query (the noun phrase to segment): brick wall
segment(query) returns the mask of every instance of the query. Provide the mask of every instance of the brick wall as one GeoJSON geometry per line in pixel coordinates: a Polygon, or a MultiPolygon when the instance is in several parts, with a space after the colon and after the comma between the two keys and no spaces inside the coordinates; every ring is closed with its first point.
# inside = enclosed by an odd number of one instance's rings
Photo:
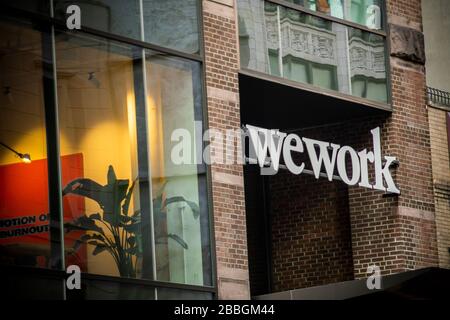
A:
{"type": "MultiPolygon", "coordinates": [[[[416,130],[422,122],[427,126],[427,119],[420,111],[417,100],[421,93],[413,94],[418,79],[408,74],[408,79],[396,79],[404,82],[404,100],[394,102],[401,106],[391,115],[360,119],[299,132],[300,136],[351,146],[357,150],[371,149],[372,143],[371,129],[381,126],[383,154],[397,156],[401,166],[392,169],[393,176],[402,193],[400,196],[391,196],[379,191],[356,187],[347,187],[339,182],[330,183],[324,177],[317,180],[306,175],[295,176],[287,172],[282,172],[271,178],[272,227],[274,283],[275,291],[293,289],[365,277],[368,265],[379,265],[383,275],[424,267],[437,265],[436,234],[431,174],[430,144],[427,130],[416,130]],[[411,93],[407,90],[410,82],[411,93]]],[[[369,165],[369,177],[373,182],[373,165],[369,165]]]]}
{"type": "Polygon", "coordinates": [[[349,222],[347,187],[344,183],[338,182],[331,183],[326,179],[317,180],[313,177],[304,175],[296,176],[286,171],[281,171],[275,176],[270,178],[272,243],[273,279],[273,288],[275,292],[349,280],[353,279],[350,221],[349,222]]]}
{"type": "MultiPolygon", "coordinates": [[[[425,71],[422,65],[391,56],[392,99],[393,109],[392,115],[382,124],[382,144],[384,153],[397,156],[401,166],[395,171],[395,178],[402,194],[397,197],[382,197],[374,191],[354,188],[349,191],[352,232],[352,241],[355,278],[365,277],[368,266],[372,264],[380,265],[383,275],[430,266],[436,266],[438,262],[437,253],[435,214],[432,179],[430,137],[426,107],[425,82],[425,71]]],[[[421,0],[407,1],[388,0],[387,3],[389,23],[421,31],[421,0]]],[[[404,47],[411,48],[412,43],[406,43],[404,47]]],[[[414,48],[421,44],[415,43],[414,48]]]]}
{"type": "MultiPolygon", "coordinates": [[[[218,294],[220,299],[249,299],[247,246],[243,178],[243,170],[241,165],[212,165],[212,192],[214,216],[218,294]]],[[[234,8],[234,1],[226,0],[202,1],[205,59],[205,69],[206,79],[208,124],[210,129],[236,129],[240,127],[240,115],[238,99],[238,47],[236,33],[236,14],[234,8]]],[[[227,150],[227,155],[231,156],[233,150],[227,150]]]]}
{"type": "Polygon", "coordinates": [[[450,268],[450,255],[449,251],[450,245],[450,170],[449,147],[447,135],[447,112],[430,106],[428,110],[431,141],[431,147],[435,204],[438,252],[439,258],[439,266],[445,268],[450,268]]]}
{"type": "Polygon", "coordinates": [[[385,154],[396,156],[400,162],[400,166],[395,171],[396,182],[401,191],[401,195],[394,198],[383,198],[374,191],[351,188],[350,199],[355,277],[364,277],[368,266],[372,264],[380,265],[383,273],[387,274],[436,265],[437,261],[433,192],[431,170],[430,142],[425,100],[425,77],[422,67],[408,65],[393,58],[391,59],[393,114],[382,124],[382,146],[385,154]],[[374,229],[370,229],[372,220],[377,224],[374,229]]]}
{"type": "Polygon", "coordinates": [[[389,22],[394,23],[405,25],[421,30],[422,28],[422,19],[421,0],[386,0],[387,13],[389,22]]]}
{"type": "MultiPolygon", "coordinates": [[[[285,171],[280,171],[277,175],[270,178],[271,193],[272,227],[274,283],[275,291],[294,289],[354,279],[354,264],[366,263],[368,258],[375,254],[375,246],[387,250],[385,240],[396,240],[386,234],[376,235],[374,231],[382,230],[393,224],[392,219],[386,218],[385,208],[395,207],[396,198],[382,198],[382,192],[350,187],[339,181],[330,182],[325,178],[316,179],[304,174],[297,176],[285,171]],[[387,204],[376,204],[381,199],[387,204]],[[356,212],[355,205],[361,210],[356,212]],[[381,239],[379,246],[376,242],[381,239]],[[352,256],[356,252],[356,259],[352,256]]],[[[371,129],[384,124],[386,116],[363,119],[355,119],[346,122],[307,129],[297,132],[300,136],[351,146],[359,151],[372,145],[371,129]]],[[[307,159],[303,158],[307,168],[311,168],[307,159]]],[[[369,172],[373,172],[373,165],[369,165],[369,172]]]]}

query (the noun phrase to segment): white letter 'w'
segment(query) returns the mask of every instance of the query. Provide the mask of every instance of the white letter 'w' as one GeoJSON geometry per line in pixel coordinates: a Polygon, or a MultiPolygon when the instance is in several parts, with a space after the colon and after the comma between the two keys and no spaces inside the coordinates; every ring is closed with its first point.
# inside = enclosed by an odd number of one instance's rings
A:
{"type": "Polygon", "coordinates": [[[257,158],[259,166],[262,168],[267,164],[266,161],[268,150],[270,154],[270,164],[272,169],[277,172],[279,168],[280,157],[282,150],[283,141],[286,136],[286,133],[279,132],[278,130],[270,130],[247,125],[247,128],[250,134],[251,142],[256,153],[257,158]]]}

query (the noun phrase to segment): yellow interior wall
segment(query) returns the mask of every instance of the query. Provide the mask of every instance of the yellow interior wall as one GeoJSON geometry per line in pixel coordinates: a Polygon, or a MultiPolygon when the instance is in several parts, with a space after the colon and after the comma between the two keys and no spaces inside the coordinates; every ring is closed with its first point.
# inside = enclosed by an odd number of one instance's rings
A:
{"type": "MultiPolygon", "coordinates": [[[[91,179],[103,185],[107,184],[107,173],[109,165],[113,166],[118,179],[129,179],[130,185],[137,175],[136,164],[136,145],[135,106],[131,60],[123,56],[93,46],[57,40],[56,51],[58,62],[57,66],[59,105],[60,143],[61,155],[83,153],[84,177],[91,179]],[[89,80],[90,72],[94,72],[94,80],[89,80]]],[[[93,247],[89,245],[88,252],[88,272],[117,276],[118,272],[114,261],[110,254],[106,251],[95,256],[91,255],[93,247]]],[[[101,209],[95,201],[85,198],[86,214],[101,213],[101,209]]],[[[134,211],[133,204],[129,210],[134,211]]]]}
{"type": "MultiPolygon", "coordinates": [[[[33,160],[46,158],[46,148],[45,119],[43,99],[41,62],[42,58],[40,34],[32,30],[2,23],[0,27],[0,77],[1,81],[0,104],[0,141],[21,153],[29,153],[33,160]],[[9,87],[9,93],[6,92],[9,87]]],[[[0,165],[21,163],[21,159],[12,152],[0,146],[0,165]]]]}

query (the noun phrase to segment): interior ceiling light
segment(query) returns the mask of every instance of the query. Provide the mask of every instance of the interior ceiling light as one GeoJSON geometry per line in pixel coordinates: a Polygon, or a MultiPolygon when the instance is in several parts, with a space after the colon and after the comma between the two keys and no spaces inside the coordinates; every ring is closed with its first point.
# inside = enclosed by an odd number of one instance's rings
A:
{"type": "Polygon", "coordinates": [[[21,153],[15,150],[2,142],[0,142],[0,146],[1,145],[15,154],[19,157],[22,161],[23,162],[28,164],[31,163],[31,158],[30,154],[26,153],[21,153]]]}

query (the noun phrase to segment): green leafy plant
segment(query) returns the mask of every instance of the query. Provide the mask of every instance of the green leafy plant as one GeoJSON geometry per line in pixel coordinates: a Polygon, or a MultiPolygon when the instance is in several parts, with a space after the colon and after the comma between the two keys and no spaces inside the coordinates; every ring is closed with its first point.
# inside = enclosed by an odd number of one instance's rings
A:
{"type": "MultiPolygon", "coordinates": [[[[93,256],[106,251],[112,256],[117,266],[120,276],[125,277],[137,277],[137,259],[142,256],[142,249],[141,236],[142,228],[141,213],[139,209],[130,214],[129,212],[132,195],[136,185],[136,179],[130,186],[129,180],[117,179],[113,167],[109,166],[106,185],[102,185],[90,179],[80,178],[74,180],[67,184],[63,190],[63,196],[71,194],[89,198],[97,202],[103,212],[85,215],[65,224],[65,232],[69,233],[76,230],[87,231],[75,242],[73,250],[75,253],[82,244],[94,245],[93,256]]],[[[196,203],[188,201],[181,196],[166,198],[164,191],[159,191],[153,201],[153,212],[155,223],[154,233],[156,242],[163,242],[170,238],[174,240],[185,249],[188,249],[188,245],[182,238],[175,234],[168,234],[167,229],[161,222],[166,220],[167,205],[178,202],[184,202],[190,207],[195,218],[199,217],[199,208],[196,203]]]]}

